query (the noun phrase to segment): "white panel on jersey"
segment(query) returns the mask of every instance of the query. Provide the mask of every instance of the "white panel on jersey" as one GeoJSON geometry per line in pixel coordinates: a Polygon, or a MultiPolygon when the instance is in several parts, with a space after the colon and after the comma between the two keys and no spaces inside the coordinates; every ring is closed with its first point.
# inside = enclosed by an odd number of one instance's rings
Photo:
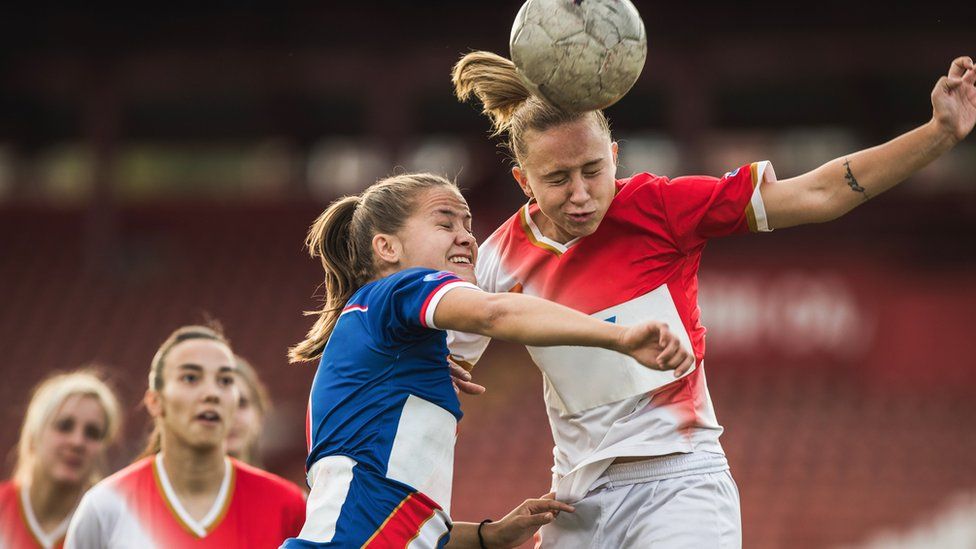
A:
{"type": "Polygon", "coordinates": [[[406,549],[426,549],[438,547],[440,539],[449,531],[450,518],[442,511],[435,510],[433,514],[421,527],[416,537],[408,543],[406,549]]]}
{"type": "MultiPolygon", "coordinates": [[[[573,414],[605,404],[646,393],[675,381],[673,371],[658,371],[645,367],[629,356],[605,349],[589,347],[561,346],[557,347],[527,347],[533,359],[544,372],[560,399],[550,401],[551,405],[563,405],[563,414],[573,414]]],[[[676,335],[686,350],[692,350],[690,338],[685,330],[667,286],[663,285],[651,292],[627,302],[606,309],[590,315],[601,320],[610,320],[620,325],[628,326],[650,321],[667,322],[669,331],[676,335]]],[[[687,372],[694,371],[697,364],[687,372]]]]}
{"type": "Polygon", "coordinates": [[[769,228],[764,204],[761,193],[761,188],[763,183],[775,183],[777,179],[772,164],[768,161],[755,162],[755,173],[756,181],[753,182],[754,188],[750,201],[755,217],[758,232],[770,232],[774,229],[769,228]]]}
{"type": "Polygon", "coordinates": [[[345,502],[353,477],[353,468],[357,465],[356,461],[346,456],[328,456],[320,459],[313,464],[308,474],[308,480],[311,490],[307,499],[305,523],[298,537],[301,540],[318,543],[326,543],[331,541],[335,535],[336,525],[342,507],[345,502]]]}
{"type": "Polygon", "coordinates": [[[403,482],[431,498],[449,515],[457,422],[453,414],[439,406],[416,396],[409,395],[404,405],[391,451],[386,477],[403,482]]]}
{"type": "Polygon", "coordinates": [[[53,548],[55,543],[66,533],[71,518],[70,514],[58,525],[50,532],[45,532],[36,518],[29,496],[29,490],[25,485],[19,488],[22,509],[29,528],[36,539],[44,549],[49,549],[53,548]]]}

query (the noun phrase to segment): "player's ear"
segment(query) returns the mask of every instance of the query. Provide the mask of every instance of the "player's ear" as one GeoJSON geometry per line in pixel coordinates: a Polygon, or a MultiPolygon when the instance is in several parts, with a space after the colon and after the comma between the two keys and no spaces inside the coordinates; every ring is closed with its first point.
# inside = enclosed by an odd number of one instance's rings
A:
{"type": "Polygon", "coordinates": [[[518,166],[514,166],[512,169],[512,175],[515,180],[525,195],[529,198],[534,198],[531,188],[528,183],[527,176],[523,170],[518,166]]]}
{"type": "Polygon", "coordinates": [[[615,140],[611,144],[611,148],[614,166],[618,166],[618,144],[615,140]]]}
{"type": "Polygon", "coordinates": [[[402,244],[399,238],[394,235],[380,233],[375,235],[372,240],[372,249],[375,256],[381,263],[392,265],[399,263],[403,252],[402,244]]]}
{"type": "Polygon", "coordinates": [[[150,389],[144,394],[143,402],[148,412],[152,418],[162,417],[163,413],[163,408],[161,396],[157,391],[150,389]]]}

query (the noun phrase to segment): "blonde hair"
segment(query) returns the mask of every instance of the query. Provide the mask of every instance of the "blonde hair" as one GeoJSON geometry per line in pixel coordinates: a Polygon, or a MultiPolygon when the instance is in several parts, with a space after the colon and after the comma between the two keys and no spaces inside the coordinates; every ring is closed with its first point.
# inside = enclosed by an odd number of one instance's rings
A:
{"type": "Polygon", "coordinates": [[[484,113],[492,120],[492,137],[507,133],[508,140],[506,144],[516,163],[523,164],[528,151],[525,135],[529,130],[541,131],[592,116],[598,125],[607,135],[611,135],[609,122],[602,111],[570,112],[562,110],[533,94],[523,82],[511,60],[490,52],[476,51],[464,55],[453,68],[452,77],[456,95],[463,103],[473,95],[482,103],[484,113]]]}
{"type": "MultiPolygon", "coordinates": [[[[17,458],[13,476],[15,481],[23,486],[30,483],[36,462],[36,448],[43,430],[67,399],[73,396],[91,397],[97,400],[105,415],[106,425],[102,440],[107,444],[111,443],[118,433],[121,419],[119,403],[112,389],[99,377],[94,369],[89,368],[68,373],[57,374],[47,378],[35,387],[23,421],[18,445],[17,458]]],[[[91,475],[87,481],[90,486],[100,479],[104,465],[103,456],[99,456],[91,475]]]]}
{"type": "MultiPolygon", "coordinates": [[[[163,388],[163,372],[167,355],[175,346],[185,341],[198,339],[211,340],[222,344],[230,348],[230,343],[224,335],[218,322],[212,321],[209,326],[195,325],[188,325],[180,327],[170,334],[157,350],[152,361],[148,377],[148,389],[159,393],[163,388]]],[[[146,447],[137,459],[143,458],[158,453],[161,449],[162,432],[159,420],[155,419],[153,423],[153,429],[148,438],[146,447]]]]}
{"type": "Polygon", "coordinates": [[[316,220],[310,228],[305,243],[311,257],[320,258],[325,274],[324,285],[325,291],[324,306],[318,310],[305,312],[306,315],[318,315],[317,320],[307,334],[305,340],[289,349],[290,362],[312,361],[320,357],[342,310],[353,293],[375,275],[376,266],[372,252],[372,240],[375,234],[396,234],[414,209],[417,194],[433,187],[448,187],[457,191],[456,184],[443,177],[427,173],[393,175],[379,181],[357,196],[347,196],[333,202],[316,220]]]}
{"type": "MultiPolygon", "coordinates": [[[[266,387],[259,378],[256,371],[249,361],[235,354],[235,360],[239,377],[249,387],[251,396],[250,405],[255,407],[263,425],[264,418],[271,412],[272,403],[266,387]]],[[[258,436],[241,450],[240,455],[234,457],[251,465],[261,466],[259,437],[261,430],[259,426],[258,436]]]]}

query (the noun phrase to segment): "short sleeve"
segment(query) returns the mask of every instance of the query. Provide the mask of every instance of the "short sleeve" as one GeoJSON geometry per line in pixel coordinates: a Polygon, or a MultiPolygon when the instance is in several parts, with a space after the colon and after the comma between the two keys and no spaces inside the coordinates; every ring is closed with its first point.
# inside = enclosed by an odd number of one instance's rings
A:
{"type": "Polygon", "coordinates": [[[91,491],[89,491],[81,500],[70,522],[66,535],[63,547],[67,549],[81,549],[107,546],[107,541],[103,533],[101,523],[91,491]]]}
{"type": "Polygon", "coordinates": [[[479,290],[477,286],[463,280],[453,273],[446,271],[436,271],[425,269],[409,270],[395,281],[391,293],[391,306],[395,324],[406,329],[424,328],[438,330],[433,320],[436,308],[440,301],[449,291],[459,288],[468,288],[479,290]]]}
{"type": "Polygon", "coordinates": [[[659,186],[668,224],[680,249],[686,252],[699,247],[711,238],[746,232],[767,232],[771,230],[768,225],[760,191],[761,183],[775,181],[775,174],[771,165],[767,160],[742,166],[718,178],[705,176],[693,176],[679,177],[666,182],[659,186]]]}

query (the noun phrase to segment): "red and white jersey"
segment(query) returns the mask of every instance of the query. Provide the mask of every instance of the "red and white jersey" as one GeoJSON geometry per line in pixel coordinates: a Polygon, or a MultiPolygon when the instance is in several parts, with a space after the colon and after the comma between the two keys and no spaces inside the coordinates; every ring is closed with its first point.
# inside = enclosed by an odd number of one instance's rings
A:
{"type": "Polygon", "coordinates": [[[195,520],[185,509],[177,497],[163,466],[162,453],[138,461],[94,486],[82,499],[68,530],[65,547],[81,549],[134,547],[163,549],[177,548],[277,547],[287,538],[298,534],[304,522],[305,504],[303,495],[297,486],[279,477],[226,457],[225,474],[213,506],[203,519],[195,520]]]}
{"type": "Polygon", "coordinates": [[[44,532],[34,514],[29,498],[29,491],[25,488],[12,481],[0,483],[0,549],[59,549],[63,546],[64,538],[71,517],[66,517],[62,523],[51,532],[44,532]]]}
{"type": "MultiPolygon", "coordinates": [[[[573,347],[528,348],[543,374],[545,399],[554,441],[554,487],[560,500],[577,501],[615,457],[694,452],[724,453],[718,440],[723,428],[718,424],[707,389],[704,370],[705,330],[700,321],[697,274],[702,251],[708,238],[752,231],[769,231],[760,191],[761,183],[776,181],[769,162],[758,162],[738,168],[720,178],[697,176],[671,179],[643,173],[616,182],[617,192],[603,220],[594,234],[562,244],[543,236],[532,217],[542,215],[537,205],[530,201],[490,236],[480,247],[476,271],[479,286],[490,292],[516,291],[554,301],[607,321],[628,325],[650,320],[665,321],[696,357],[696,370],[676,381],[671,373],[652,372],[624,355],[605,350],[573,347]]],[[[489,340],[477,335],[452,333],[450,348],[453,356],[473,364],[479,359],[489,340]]]]}

